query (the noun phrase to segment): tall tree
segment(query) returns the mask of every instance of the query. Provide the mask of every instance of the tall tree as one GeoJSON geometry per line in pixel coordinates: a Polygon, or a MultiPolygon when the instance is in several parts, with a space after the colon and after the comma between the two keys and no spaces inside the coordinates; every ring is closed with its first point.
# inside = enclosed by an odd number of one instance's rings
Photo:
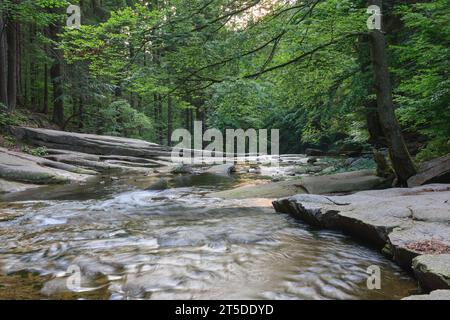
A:
{"type": "MultiPolygon", "coordinates": [[[[53,122],[62,127],[64,123],[64,103],[63,96],[64,92],[63,87],[63,76],[62,67],[63,59],[62,54],[58,47],[58,35],[62,31],[60,19],[58,19],[49,26],[49,36],[53,43],[53,49],[52,47],[53,57],[53,63],[50,69],[50,76],[53,88],[53,122]]],[[[52,13],[57,14],[62,11],[58,8],[50,10],[52,13]]]]}
{"type": "Polygon", "coordinates": [[[8,108],[11,113],[16,107],[17,103],[18,81],[18,75],[17,46],[17,23],[11,19],[8,19],[6,30],[7,32],[7,41],[8,51],[7,49],[8,73],[7,85],[8,91],[8,108]]]}
{"type": "Polygon", "coordinates": [[[8,65],[7,50],[6,27],[6,21],[4,17],[4,13],[2,10],[0,13],[0,102],[6,106],[8,105],[8,65]]]}
{"type": "MultiPolygon", "coordinates": [[[[385,36],[381,30],[373,29],[370,33],[370,44],[374,74],[374,87],[377,98],[377,109],[381,126],[388,143],[390,156],[393,167],[400,185],[406,185],[407,180],[416,173],[416,169],[405,143],[401,129],[395,114],[395,109],[392,94],[392,87],[389,70],[385,36]]],[[[368,5],[374,5],[384,9],[381,0],[370,0],[368,5]]]]}
{"type": "Polygon", "coordinates": [[[167,102],[167,145],[171,146],[171,137],[173,130],[173,103],[172,96],[170,95],[168,95],[167,102]]]}

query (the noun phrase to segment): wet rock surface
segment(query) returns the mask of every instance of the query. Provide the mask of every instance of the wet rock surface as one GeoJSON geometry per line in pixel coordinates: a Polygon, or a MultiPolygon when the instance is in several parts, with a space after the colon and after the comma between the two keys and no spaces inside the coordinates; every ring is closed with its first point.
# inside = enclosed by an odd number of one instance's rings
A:
{"type": "Polygon", "coordinates": [[[369,170],[364,170],[360,171],[350,172],[323,176],[310,176],[284,181],[264,183],[255,185],[244,186],[233,189],[210,194],[209,196],[227,199],[262,198],[269,198],[273,199],[281,197],[291,196],[296,194],[307,193],[323,194],[347,192],[372,189],[378,188],[384,185],[385,179],[375,176],[373,172],[369,170]]]}
{"type": "Polygon", "coordinates": [[[402,300],[450,300],[450,290],[434,290],[436,291],[432,291],[430,294],[418,295],[414,295],[403,298],[402,300]]]}
{"type": "MultiPolygon", "coordinates": [[[[365,191],[343,196],[327,196],[300,194],[295,196],[274,201],[273,205],[277,212],[288,213],[315,226],[339,230],[370,243],[380,249],[405,269],[410,269],[414,258],[423,254],[450,254],[450,185],[436,184],[408,189],[393,189],[365,191]]],[[[423,284],[429,289],[441,289],[441,286],[423,284]]]]}
{"type": "Polygon", "coordinates": [[[427,292],[431,290],[438,289],[450,289],[450,254],[443,254],[433,255],[427,254],[416,257],[413,261],[412,267],[422,289],[427,292]]]}
{"type": "Polygon", "coordinates": [[[235,167],[234,164],[218,164],[220,165],[215,165],[209,168],[206,172],[212,174],[222,175],[227,176],[234,172],[235,171],[235,167]]]}

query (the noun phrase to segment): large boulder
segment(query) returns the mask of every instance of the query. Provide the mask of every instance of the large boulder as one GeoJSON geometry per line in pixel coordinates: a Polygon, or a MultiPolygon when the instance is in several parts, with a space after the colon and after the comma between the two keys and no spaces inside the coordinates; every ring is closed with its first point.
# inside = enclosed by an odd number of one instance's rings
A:
{"type": "Polygon", "coordinates": [[[102,136],[98,135],[77,133],[45,129],[21,127],[11,127],[9,131],[19,140],[37,146],[43,146],[54,149],[75,151],[85,153],[99,155],[113,155],[152,158],[162,156],[170,156],[172,152],[170,148],[141,140],[110,136],[102,136]]]}
{"type": "Polygon", "coordinates": [[[336,193],[351,192],[374,189],[385,187],[386,180],[376,176],[374,171],[370,170],[361,170],[359,171],[347,172],[330,175],[312,176],[303,177],[301,183],[308,193],[313,194],[327,194],[336,193]]]}
{"type": "Polygon", "coordinates": [[[419,173],[409,178],[407,182],[409,187],[412,187],[426,184],[439,183],[450,183],[450,154],[442,157],[432,160],[421,165],[419,169],[419,173]]]}
{"type": "Polygon", "coordinates": [[[211,174],[227,176],[229,175],[233,172],[235,172],[235,165],[231,163],[225,163],[227,164],[223,164],[215,165],[207,169],[206,172],[211,174]]]}
{"type": "Polygon", "coordinates": [[[291,196],[297,194],[307,193],[326,194],[348,192],[378,188],[384,184],[385,179],[375,176],[373,172],[369,170],[357,171],[331,175],[304,177],[292,180],[286,181],[264,183],[239,187],[234,189],[217,192],[208,195],[215,197],[230,199],[261,198],[269,198],[273,199],[283,197],[291,196]]]}

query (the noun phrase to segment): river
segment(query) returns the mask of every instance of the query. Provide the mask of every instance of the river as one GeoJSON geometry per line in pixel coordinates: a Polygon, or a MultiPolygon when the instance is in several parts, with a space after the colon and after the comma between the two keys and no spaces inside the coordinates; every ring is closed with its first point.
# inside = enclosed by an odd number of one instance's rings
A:
{"type": "Polygon", "coordinates": [[[54,186],[5,197],[0,204],[0,298],[86,299],[398,299],[408,295],[416,289],[415,281],[382,255],[338,232],[317,230],[298,221],[287,215],[275,213],[268,200],[223,200],[207,197],[207,193],[249,183],[249,175],[239,175],[233,178],[202,174],[184,176],[143,177],[133,176],[113,178],[104,177],[83,186],[54,186]],[[381,290],[369,290],[366,284],[367,268],[374,264],[381,268],[381,290]],[[68,291],[69,270],[81,271],[81,284],[68,291]]]}

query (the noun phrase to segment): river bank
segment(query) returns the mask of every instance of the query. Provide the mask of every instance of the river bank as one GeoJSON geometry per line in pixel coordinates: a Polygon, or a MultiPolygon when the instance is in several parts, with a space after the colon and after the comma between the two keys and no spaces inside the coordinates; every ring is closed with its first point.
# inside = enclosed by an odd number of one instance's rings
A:
{"type": "Polygon", "coordinates": [[[405,270],[413,272],[424,292],[428,292],[440,289],[450,289],[450,185],[435,184],[407,189],[390,189],[375,191],[366,191],[340,196],[298,195],[273,201],[273,205],[277,212],[291,214],[295,217],[316,227],[339,230],[356,238],[364,241],[382,252],[405,270]]]}

